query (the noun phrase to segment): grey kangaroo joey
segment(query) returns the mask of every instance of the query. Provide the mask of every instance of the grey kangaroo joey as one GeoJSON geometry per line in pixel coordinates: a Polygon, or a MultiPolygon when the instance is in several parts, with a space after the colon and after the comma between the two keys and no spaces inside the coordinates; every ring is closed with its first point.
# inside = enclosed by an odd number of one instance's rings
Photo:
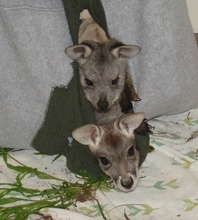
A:
{"type": "Polygon", "coordinates": [[[138,54],[141,50],[139,46],[135,45],[128,45],[114,39],[108,38],[104,30],[94,21],[89,12],[85,9],[80,13],[81,24],[79,28],[79,41],[77,45],[69,46],[65,51],[68,56],[79,64],[80,78],[80,82],[87,100],[91,103],[95,110],[97,118],[106,114],[111,115],[119,107],[115,107],[115,105],[119,105],[123,113],[127,113],[131,108],[131,101],[136,101],[140,100],[135,90],[129,70],[128,60],[138,54]]]}
{"type": "Polygon", "coordinates": [[[74,130],[72,133],[73,138],[80,143],[88,146],[90,150],[97,159],[100,167],[104,173],[112,179],[116,187],[122,191],[127,192],[132,191],[136,188],[139,178],[140,158],[140,154],[136,147],[136,143],[135,136],[136,130],[141,130],[141,126],[143,130],[145,130],[144,117],[144,113],[129,113],[123,115],[109,123],[101,125],[89,124],[83,126],[74,130]]]}

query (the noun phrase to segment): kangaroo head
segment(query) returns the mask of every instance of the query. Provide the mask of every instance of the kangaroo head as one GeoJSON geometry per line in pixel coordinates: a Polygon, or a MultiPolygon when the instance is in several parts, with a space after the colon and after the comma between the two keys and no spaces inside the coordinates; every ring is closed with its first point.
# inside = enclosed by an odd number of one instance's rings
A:
{"type": "Polygon", "coordinates": [[[92,41],[86,41],[78,45],[76,45],[66,48],[66,54],[71,58],[79,63],[80,73],[80,81],[85,95],[88,100],[98,112],[108,112],[114,104],[118,102],[121,96],[122,92],[124,88],[126,73],[128,68],[128,59],[133,57],[140,52],[140,47],[133,45],[125,45],[122,43],[115,40],[110,40],[103,43],[99,43],[92,41]]]}
{"type": "Polygon", "coordinates": [[[125,115],[124,115],[117,119],[113,123],[106,125],[98,126],[93,124],[89,124],[81,127],[73,131],[72,136],[80,143],[84,145],[88,145],[90,150],[96,157],[99,163],[99,165],[105,174],[111,177],[117,187],[121,190],[126,192],[134,190],[136,186],[138,181],[139,171],[139,163],[140,157],[139,153],[136,148],[136,144],[135,139],[134,130],[140,126],[144,119],[144,113],[130,113],[125,115]]]}

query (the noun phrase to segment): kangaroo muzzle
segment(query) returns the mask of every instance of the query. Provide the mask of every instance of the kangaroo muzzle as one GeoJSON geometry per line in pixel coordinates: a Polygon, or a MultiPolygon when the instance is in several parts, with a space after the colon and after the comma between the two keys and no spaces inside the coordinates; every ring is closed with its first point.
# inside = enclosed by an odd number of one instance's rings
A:
{"type": "Polygon", "coordinates": [[[120,179],[122,180],[120,182],[123,187],[127,189],[131,189],[133,185],[134,181],[133,181],[132,177],[128,176],[130,177],[125,177],[120,179]]]}
{"type": "Polygon", "coordinates": [[[117,180],[114,179],[114,182],[117,188],[118,187],[121,191],[125,192],[129,192],[132,191],[136,188],[138,181],[139,178],[131,174],[129,174],[125,176],[119,176],[117,180]]]}
{"type": "Polygon", "coordinates": [[[100,112],[107,112],[109,107],[109,104],[106,98],[107,97],[103,98],[100,98],[97,104],[98,110],[100,112]]]}

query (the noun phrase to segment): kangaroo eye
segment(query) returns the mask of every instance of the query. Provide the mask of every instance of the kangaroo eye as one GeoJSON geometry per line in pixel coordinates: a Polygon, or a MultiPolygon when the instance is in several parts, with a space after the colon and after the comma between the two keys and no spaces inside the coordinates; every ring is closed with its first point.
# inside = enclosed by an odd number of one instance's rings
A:
{"type": "Polygon", "coordinates": [[[93,82],[90,80],[86,78],[85,77],[85,81],[88,87],[89,86],[93,86],[93,82]]]}
{"type": "Polygon", "coordinates": [[[119,80],[119,77],[118,77],[113,80],[112,81],[112,85],[117,85],[119,80]]]}
{"type": "Polygon", "coordinates": [[[134,148],[135,147],[130,147],[128,151],[128,156],[134,156],[135,153],[134,148]]]}
{"type": "Polygon", "coordinates": [[[107,165],[110,163],[108,159],[104,157],[101,157],[99,158],[102,164],[106,166],[107,165]]]}

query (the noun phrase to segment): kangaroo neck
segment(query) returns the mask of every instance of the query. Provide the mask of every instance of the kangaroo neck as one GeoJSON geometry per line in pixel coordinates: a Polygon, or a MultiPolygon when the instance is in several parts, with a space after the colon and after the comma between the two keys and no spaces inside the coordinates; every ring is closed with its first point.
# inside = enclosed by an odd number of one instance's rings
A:
{"type": "Polygon", "coordinates": [[[121,107],[120,106],[118,102],[117,104],[116,104],[113,106],[112,107],[108,112],[103,113],[97,112],[95,111],[96,120],[97,124],[101,125],[105,124],[110,123],[122,115],[121,107]]]}

